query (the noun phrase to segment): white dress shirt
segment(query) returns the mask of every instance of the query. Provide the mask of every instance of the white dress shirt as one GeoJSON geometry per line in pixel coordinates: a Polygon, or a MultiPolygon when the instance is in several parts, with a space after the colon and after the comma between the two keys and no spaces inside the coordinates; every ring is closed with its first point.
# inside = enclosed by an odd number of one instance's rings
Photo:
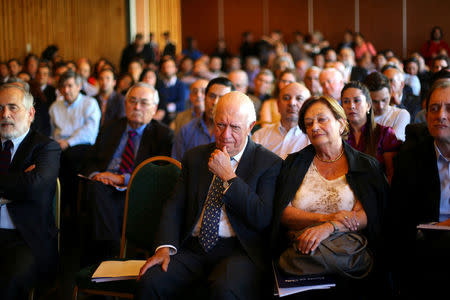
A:
{"type": "Polygon", "coordinates": [[[407,110],[392,106],[389,105],[385,113],[381,115],[374,117],[375,122],[379,124],[384,126],[393,128],[397,138],[402,141],[405,141],[405,130],[406,126],[410,123],[410,115],[407,110]]]}
{"type": "MultiPolygon", "coordinates": [[[[11,218],[7,209],[7,203],[10,201],[4,198],[0,198],[0,228],[5,229],[15,229],[15,226],[11,218]]],[[[12,161],[14,156],[19,146],[28,133],[29,129],[26,133],[10,141],[14,144],[10,150],[11,152],[11,163],[12,161]]],[[[3,147],[3,143],[7,140],[1,139],[1,140],[1,147],[3,147]]]]}
{"type": "Polygon", "coordinates": [[[306,134],[302,132],[298,125],[292,128],[288,132],[281,124],[281,122],[269,125],[258,130],[252,135],[252,139],[255,143],[259,143],[276,154],[283,159],[286,159],[287,155],[298,151],[310,144],[310,142],[306,134]]]}

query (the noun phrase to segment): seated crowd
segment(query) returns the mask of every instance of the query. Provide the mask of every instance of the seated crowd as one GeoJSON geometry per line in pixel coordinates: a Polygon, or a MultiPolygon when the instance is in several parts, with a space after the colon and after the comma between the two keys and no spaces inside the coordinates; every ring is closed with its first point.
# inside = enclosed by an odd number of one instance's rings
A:
{"type": "Polygon", "coordinates": [[[230,54],[223,39],[211,55],[202,54],[193,38],[188,39],[188,46],[177,57],[174,45],[166,32],[166,47],[161,54],[152,42],[145,44],[141,33],[123,51],[119,70],[104,57],[93,64],[86,58],[66,62],[58,55],[58,46],[49,46],[39,57],[30,53],[22,64],[16,57],[0,65],[0,299],[22,299],[45,278],[54,276],[58,263],[56,232],[52,206],[57,177],[61,181],[63,218],[78,217],[81,209],[87,217],[87,225],[79,230],[83,236],[82,266],[118,256],[124,212],[125,189],[136,166],[152,156],[171,156],[182,163],[182,171],[173,196],[165,202],[155,243],[159,245],[140,271],[135,299],[178,298],[194,283],[203,283],[210,299],[270,299],[274,292],[271,265],[292,242],[287,237],[298,231],[293,243],[299,253],[309,254],[334,232],[362,232],[367,238],[375,262],[367,281],[339,280],[337,287],[321,294],[303,294],[299,296],[362,298],[396,296],[408,298],[432,294],[443,288],[448,274],[449,237],[424,234],[418,240],[416,225],[433,222],[450,227],[450,70],[448,66],[448,49],[437,26],[422,50],[401,61],[391,50],[379,51],[359,33],[345,32],[343,41],[333,49],[318,31],[306,36],[296,32],[292,43],[286,45],[281,32],[275,31],[254,43],[252,32],[244,32],[239,55],[230,54]]]}

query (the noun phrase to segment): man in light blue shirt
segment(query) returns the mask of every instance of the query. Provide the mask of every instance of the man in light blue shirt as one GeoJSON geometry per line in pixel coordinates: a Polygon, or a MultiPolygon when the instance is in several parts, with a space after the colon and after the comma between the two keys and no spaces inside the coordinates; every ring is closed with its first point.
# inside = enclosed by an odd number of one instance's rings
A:
{"type": "Polygon", "coordinates": [[[101,112],[97,101],[93,98],[84,95],[80,93],[82,86],[82,80],[81,76],[74,72],[69,70],[61,75],[58,82],[59,90],[64,99],[55,101],[50,107],[49,110],[51,129],[51,137],[58,142],[62,150],[60,177],[62,188],[62,206],[64,210],[69,204],[73,212],[75,208],[76,196],[78,184],[77,177],[84,159],[90,148],[95,142],[99,128],[101,116],[101,112]]]}

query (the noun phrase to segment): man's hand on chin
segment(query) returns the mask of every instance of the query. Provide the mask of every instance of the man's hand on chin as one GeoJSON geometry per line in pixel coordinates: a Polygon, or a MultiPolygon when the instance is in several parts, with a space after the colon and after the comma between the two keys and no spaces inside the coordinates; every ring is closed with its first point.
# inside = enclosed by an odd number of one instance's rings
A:
{"type": "Polygon", "coordinates": [[[109,172],[100,172],[102,173],[97,173],[92,179],[103,183],[103,184],[115,186],[123,186],[125,183],[125,179],[123,175],[116,174],[109,172]]]}
{"type": "Polygon", "coordinates": [[[216,148],[209,158],[208,166],[210,171],[224,181],[227,181],[236,176],[231,165],[230,157],[225,146],[221,150],[216,148]]]}

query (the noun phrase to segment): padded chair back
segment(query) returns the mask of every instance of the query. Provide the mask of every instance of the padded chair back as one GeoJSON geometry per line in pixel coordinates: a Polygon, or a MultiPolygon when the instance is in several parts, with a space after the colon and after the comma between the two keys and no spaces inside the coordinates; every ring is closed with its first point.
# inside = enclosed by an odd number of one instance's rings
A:
{"type": "Polygon", "coordinates": [[[125,252],[126,242],[130,242],[138,247],[146,250],[153,251],[155,246],[154,243],[156,231],[158,229],[162,207],[166,200],[170,198],[174,190],[176,183],[181,171],[181,163],[172,158],[164,156],[157,156],[146,160],[136,167],[129,182],[127,190],[125,208],[122,238],[121,253],[120,257],[125,258],[125,252]]]}
{"type": "Polygon", "coordinates": [[[55,196],[54,195],[53,209],[55,220],[55,224],[58,231],[58,253],[60,249],[60,240],[61,210],[61,187],[59,178],[57,178],[55,196]]]}

